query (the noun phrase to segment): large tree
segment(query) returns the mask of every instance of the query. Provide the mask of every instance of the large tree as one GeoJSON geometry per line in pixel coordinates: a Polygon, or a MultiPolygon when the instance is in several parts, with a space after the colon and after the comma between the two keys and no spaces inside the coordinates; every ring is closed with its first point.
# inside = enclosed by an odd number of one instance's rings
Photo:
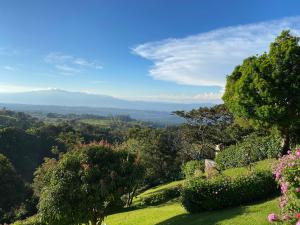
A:
{"type": "Polygon", "coordinates": [[[300,116],[300,54],[299,37],[294,36],[288,31],[283,31],[271,44],[268,52],[245,59],[242,64],[236,67],[232,73],[227,78],[227,83],[223,99],[226,105],[232,113],[236,116],[247,120],[256,127],[275,127],[280,131],[282,138],[282,154],[286,154],[289,147],[290,130],[299,122],[300,116]]]}
{"type": "Polygon", "coordinates": [[[46,177],[41,183],[40,199],[39,206],[39,213],[43,221],[49,224],[66,225],[89,224],[89,222],[93,225],[100,225],[103,221],[105,216],[112,210],[123,194],[131,190],[135,175],[138,169],[142,169],[138,163],[135,156],[125,151],[118,151],[114,150],[107,144],[98,144],[94,143],[89,145],[80,147],[79,149],[71,151],[63,155],[61,159],[51,167],[51,174],[46,177]]]}

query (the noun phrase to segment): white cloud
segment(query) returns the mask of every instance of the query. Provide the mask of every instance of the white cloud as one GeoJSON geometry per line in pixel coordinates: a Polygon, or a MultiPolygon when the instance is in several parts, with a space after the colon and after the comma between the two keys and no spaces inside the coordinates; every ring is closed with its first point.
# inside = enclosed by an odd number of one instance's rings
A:
{"type": "Polygon", "coordinates": [[[133,53],[152,61],[154,65],[149,72],[153,78],[159,80],[172,81],[179,84],[192,85],[219,86],[223,87],[225,83],[226,75],[231,73],[235,66],[241,63],[244,58],[267,51],[269,45],[280,32],[285,29],[291,29],[294,34],[300,35],[300,17],[289,17],[283,19],[239,26],[228,27],[194,35],[183,38],[175,38],[141,44],[133,48],[133,53]]]}
{"type": "Polygon", "coordinates": [[[18,69],[12,66],[7,65],[3,67],[5,70],[11,71],[15,71],[18,69]]]}
{"type": "Polygon", "coordinates": [[[62,74],[66,75],[70,75],[78,73],[85,69],[102,69],[102,66],[95,61],[93,61],[82,58],[77,57],[59,52],[50,52],[45,58],[45,62],[54,65],[55,68],[62,74]]]}
{"type": "Polygon", "coordinates": [[[223,90],[219,91],[221,92],[211,92],[201,93],[194,95],[179,94],[177,95],[167,95],[169,94],[163,95],[157,95],[137,96],[116,96],[114,97],[130,100],[148,101],[153,102],[162,102],[183,103],[217,103],[222,103],[221,98],[223,94],[223,90]]]}
{"type": "Polygon", "coordinates": [[[0,83],[0,93],[12,93],[27,92],[32,91],[45,90],[50,88],[41,88],[26,86],[16,85],[4,83],[0,83]]]}

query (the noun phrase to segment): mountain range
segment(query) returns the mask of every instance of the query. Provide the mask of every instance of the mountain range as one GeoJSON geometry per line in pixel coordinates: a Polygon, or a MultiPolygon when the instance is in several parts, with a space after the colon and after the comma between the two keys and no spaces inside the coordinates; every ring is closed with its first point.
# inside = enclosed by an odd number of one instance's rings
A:
{"type": "Polygon", "coordinates": [[[0,106],[9,108],[9,109],[21,111],[37,111],[63,113],[86,113],[100,115],[108,115],[125,114],[130,116],[135,119],[151,121],[156,120],[166,120],[171,121],[176,118],[174,115],[170,115],[172,111],[181,110],[190,110],[196,108],[207,106],[211,106],[214,105],[209,103],[197,104],[187,104],[164,102],[131,101],[117,98],[105,95],[91,94],[80,92],[73,92],[56,89],[51,89],[49,90],[45,90],[17,93],[0,93],[0,106]]]}

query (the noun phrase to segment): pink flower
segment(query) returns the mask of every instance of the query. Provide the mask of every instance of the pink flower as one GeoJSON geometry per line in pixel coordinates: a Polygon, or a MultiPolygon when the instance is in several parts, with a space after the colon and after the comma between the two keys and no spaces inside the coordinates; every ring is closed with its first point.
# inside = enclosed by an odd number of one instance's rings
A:
{"type": "Polygon", "coordinates": [[[300,225],[300,220],[298,220],[296,224],[296,225],[300,225]]]}
{"type": "Polygon", "coordinates": [[[300,188],[298,186],[295,190],[296,193],[299,193],[300,192],[300,188]]]}
{"type": "Polygon", "coordinates": [[[278,219],[277,215],[274,213],[272,213],[268,215],[268,221],[271,222],[277,221],[278,219]]]}
{"type": "Polygon", "coordinates": [[[296,153],[297,156],[300,156],[300,150],[297,150],[296,153]]]}
{"type": "Polygon", "coordinates": [[[286,193],[288,190],[288,185],[290,185],[286,182],[287,183],[283,183],[281,186],[281,191],[282,193],[286,193]]]}

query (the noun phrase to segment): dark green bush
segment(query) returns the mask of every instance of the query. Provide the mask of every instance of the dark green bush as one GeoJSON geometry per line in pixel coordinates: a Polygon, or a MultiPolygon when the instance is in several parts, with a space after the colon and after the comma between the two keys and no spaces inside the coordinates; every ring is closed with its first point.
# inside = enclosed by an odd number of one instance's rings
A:
{"type": "Polygon", "coordinates": [[[182,167],[182,172],[185,178],[188,178],[195,177],[197,173],[203,173],[205,169],[205,165],[204,160],[192,160],[190,161],[189,161],[185,164],[182,167]]]}
{"type": "Polygon", "coordinates": [[[157,205],[168,201],[178,197],[180,196],[180,187],[176,187],[174,188],[166,189],[162,191],[155,193],[154,192],[151,196],[142,198],[141,199],[140,205],[143,206],[148,206],[157,205]]]}
{"type": "Polygon", "coordinates": [[[182,189],[182,203],[186,210],[192,213],[221,209],[228,207],[241,205],[242,204],[251,203],[255,201],[265,199],[277,193],[278,189],[272,174],[270,171],[251,172],[247,175],[240,176],[233,178],[231,177],[219,176],[212,179],[203,179],[195,178],[188,181],[186,183],[182,189]]]}
{"type": "Polygon", "coordinates": [[[280,152],[280,137],[276,135],[266,136],[260,136],[257,134],[253,134],[246,137],[244,141],[236,145],[229,146],[217,155],[216,160],[218,167],[222,170],[235,167],[240,167],[247,166],[252,163],[268,158],[273,158],[277,157],[280,152]]]}

